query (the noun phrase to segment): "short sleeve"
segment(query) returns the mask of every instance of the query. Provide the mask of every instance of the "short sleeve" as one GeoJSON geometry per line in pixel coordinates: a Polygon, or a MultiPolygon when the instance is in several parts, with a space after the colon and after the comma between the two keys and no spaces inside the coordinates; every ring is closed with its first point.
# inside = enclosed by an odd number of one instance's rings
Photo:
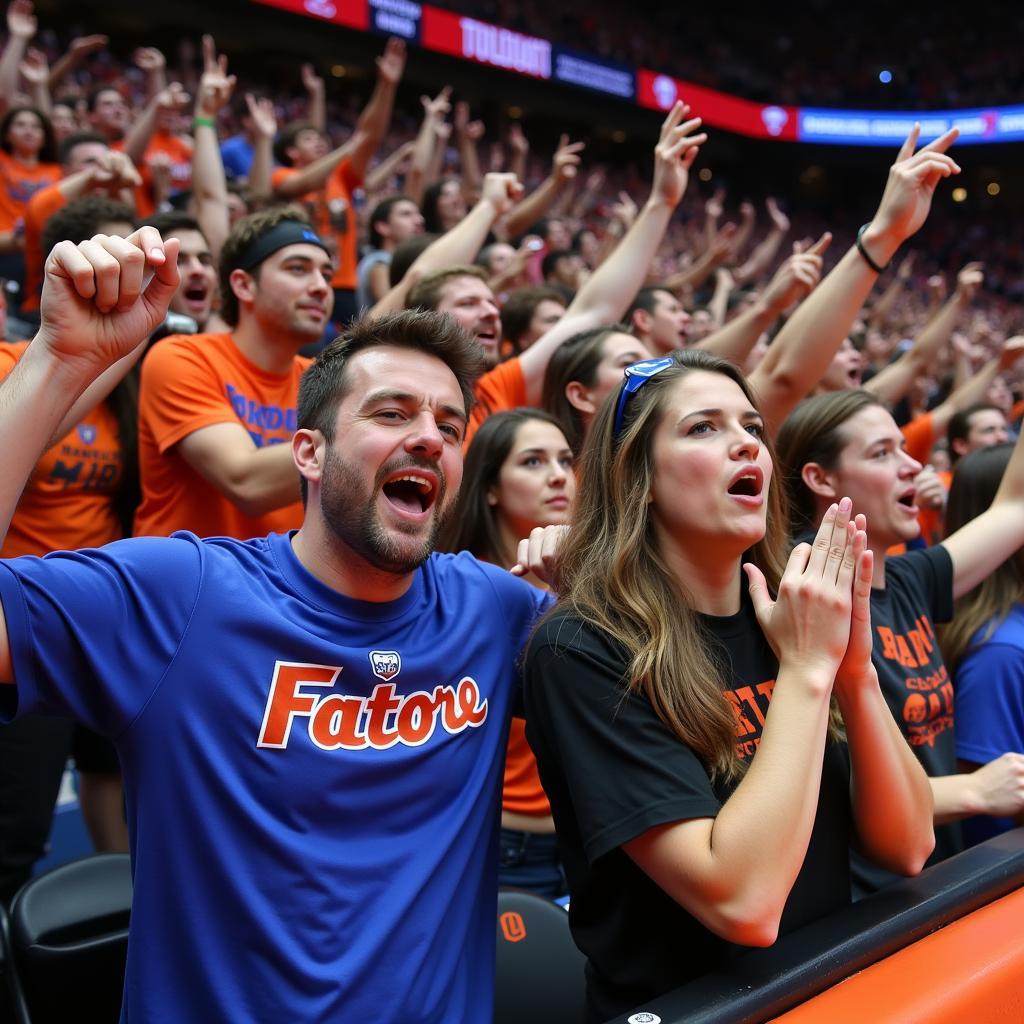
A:
{"type": "Polygon", "coordinates": [[[139,403],[140,421],[146,424],[161,454],[198,429],[221,423],[238,423],[239,419],[226,394],[219,375],[214,373],[194,349],[169,338],[153,348],[143,363],[139,403]]]}
{"type": "Polygon", "coordinates": [[[499,364],[479,378],[474,389],[476,403],[471,411],[467,434],[464,444],[467,448],[476,431],[485,419],[492,414],[517,408],[528,404],[526,386],[520,359],[516,357],[499,364]]]}
{"type": "Polygon", "coordinates": [[[964,658],[957,672],[955,681],[956,705],[956,752],[959,759],[983,764],[1008,752],[1024,752],[1024,650],[1017,646],[993,641],[983,644],[964,658]]]}
{"type": "Polygon", "coordinates": [[[30,713],[57,714],[71,717],[104,735],[116,737],[131,725],[159,684],[178,647],[198,597],[201,577],[201,546],[194,537],[150,538],[123,541],[98,549],[0,561],[0,590],[16,684],[0,686],[0,719],[30,713]]]}
{"type": "Polygon", "coordinates": [[[687,819],[716,816],[720,806],[704,767],[694,752],[669,731],[642,696],[623,694],[623,661],[578,623],[556,618],[545,622],[531,645],[525,663],[525,696],[528,740],[536,753],[544,786],[555,806],[558,792],[566,794],[575,818],[588,862],[592,862],[653,827],[687,819]]]}
{"type": "Polygon", "coordinates": [[[953,616],[953,568],[951,556],[942,544],[927,549],[914,551],[887,560],[886,567],[887,574],[898,575],[906,585],[919,588],[925,602],[924,607],[929,613],[932,621],[937,624],[950,621],[953,616]]]}

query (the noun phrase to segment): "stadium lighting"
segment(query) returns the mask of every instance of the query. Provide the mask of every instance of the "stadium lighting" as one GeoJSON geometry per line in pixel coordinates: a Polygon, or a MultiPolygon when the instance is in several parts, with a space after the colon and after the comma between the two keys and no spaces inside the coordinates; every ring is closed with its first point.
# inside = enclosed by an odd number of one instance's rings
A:
{"type": "Polygon", "coordinates": [[[342,78],[346,76],[347,70],[345,66],[340,64],[336,64],[331,67],[331,75],[336,78],[342,78]]]}
{"type": "Polygon", "coordinates": [[[710,181],[713,177],[713,173],[710,168],[700,168],[699,175],[699,179],[704,182],[710,181]]]}
{"type": "Polygon", "coordinates": [[[888,84],[892,82],[893,76],[891,71],[887,69],[883,69],[879,74],[879,81],[883,84],[888,84]]]}
{"type": "Polygon", "coordinates": [[[967,198],[967,190],[961,186],[952,190],[952,198],[954,202],[961,203],[967,198]]]}
{"type": "Polygon", "coordinates": [[[996,182],[990,182],[987,186],[987,191],[990,196],[997,196],[1000,192],[1000,185],[996,182]]]}

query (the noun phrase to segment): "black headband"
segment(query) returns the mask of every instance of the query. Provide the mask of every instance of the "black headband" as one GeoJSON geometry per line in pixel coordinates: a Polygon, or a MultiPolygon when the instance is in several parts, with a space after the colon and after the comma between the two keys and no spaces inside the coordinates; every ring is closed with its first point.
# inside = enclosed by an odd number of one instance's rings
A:
{"type": "Polygon", "coordinates": [[[257,238],[240,254],[235,263],[235,268],[249,271],[261,263],[272,254],[289,245],[306,243],[318,246],[330,255],[328,248],[318,235],[304,222],[293,220],[283,220],[257,238]]]}

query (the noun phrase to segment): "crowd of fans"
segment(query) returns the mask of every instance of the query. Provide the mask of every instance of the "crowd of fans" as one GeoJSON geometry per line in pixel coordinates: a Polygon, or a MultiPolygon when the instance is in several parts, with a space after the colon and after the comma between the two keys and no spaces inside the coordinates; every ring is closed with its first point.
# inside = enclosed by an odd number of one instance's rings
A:
{"type": "MultiPolygon", "coordinates": [[[[1010,232],[963,230],[933,210],[934,190],[957,173],[954,132],[919,150],[913,135],[896,157],[876,213],[865,226],[821,223],[797,196],[729,197],[709,175],[702,195],[694,162],[707,136],[694,112],[678,103],[664,122],[647,181],[636,168],[588,165],[587,140],[563,135],[553,153],[536,153],[520,124],[498,143],[442,82],[414,111],[395,111],[406,62],[405,44],[390,38],[375,61],[373,93],[362,106],[353,96],[330,97],[312,65],[296,67],[301,95],[275,96],[260,82],[236,83],[227,56],[207,37],[168,60],[156,47],[140,48],[123,64],[105,35],[71,39],[40,31],[30,0],[11,0],[0,60],[0,264],[6,281],[5,375],[22,360],[46,310],[39,307],[47,254],[71,242],[98,272],[115,273],[122,251],[95,236],[128,236],[144,225],[173,243],[180,277],[165,321],[77,400],[32,475],[2,548],[3,557],[92,548],[126,536],[200,535],[243,539],[299,528],[307,496],[294,460],[318,455],[287,443],[304,424],[299,382],[331,338],[378,321],[415,336],[425,322],[470,338],[481,367],[465,432],[448,410],[439,417],[446,440],[466,448],[465,480],[441,547],[550,583],[520,540],[552,546],[548,528],[575,522],[561,581],[573,611],[608,602],[597,617],[567,620],[584,638],[566,654],[551,619],[527,660],[529,724],[509,736],[501,833],[501,880],[554,898],[572,890],[580,922],[606,912],[623,927],[580,926],[577,939],[595,966],[593,1005],[602,1015],[682,981],[683,973],[658,964],[633,976],[613,965],[644,919],[651,937],[677,930],[681,904],[690,915],[681,934],[762,946],[778,931],[767,910],[757,923],[726,921],[703,897],[680,895],[666,865],[673,855],[644,831],[672,821],[640,814],[638,832],[613,819],[601,781],[611,774],[626,784],[635,767],[634,737],[663,736],[648,753],[651,773],[687,743],[686,777],[714,784],[678,816],[712,819],[731,794],[757,791],[754,765],[773,685],[778,645],[796,634],[771,623],[772,568],[785,553],[760,548],[750,571],[750,620],[736,633],[715,620],[735,580],[718,589],[694,583],[695,605],[635,592],[636,581],[662,570],[648,547],[672,523],[676,504],[641,474],[628,495],[646,494],[657,526],[626,541],[623,478],[661,459],[669,382],[691,373],[727,390],[699,428],[719,432],[738,386],[757,412],[742,411],[749,475],[730,481],[730,496],[761,507],[767,437],[779,437],[780,470],[795,507],[788,535],[816,530],[824,518],[821,565],[865,584],[846,614],[874,620],[856,666],[872,663],[888,705],[885,728],[851,694],[859,680],[852,652],[833,668],[855,775],[872,761],[886,767],[859,788],[854,814],[864,856],[852,866],[859,895],[926,860],[921,796],[930,776],[938,839],[930,864],[962,847],[961,818],[972,840],[1024,812],[1024,725],[1014,711],[1021,684],[1019,529],[1012,526],[1024,480],[1013,441],[1024,408],[1024,254],[1010,232]],[[648,701],[647,715],[587,732],[573,707],[549,696],[555,670],[578,663],[580,681],[609,653],[619,682],[648,701]],[[659,637],[642,610],[656,604],[699,648],[703,683],[672,663],[678,641],[659,637]],[[898,777],[889,807],[917,806],[901,833],[872,798],[898,777]],[[589,768],[583,778],[564,763],[568,735],[589,768]],[[572,515],[579,485],[583,508],[608,507],[608,522],[572,515]],[[957,491],[962,471],[986,501],[972,503],[957,491]],[[694,693],[708,724],[686,724],[694,693]],[[616,535],[607,563],[586,553],[616,535]],[[650,878],[676,899],[652,896],[650,878]]],[[[117,754],[84,726],[29,717],[1,729],[0,896],[7,900],[28,875],[44,846],[57,786],[70,748],[82,776],[82,802],[97,849],[127,849],[117,754]]],[[[604,55],[654,66],[669,64],[672,54],[612,17],[597,27],[567,10],[551,24],[569,43],[581,32],[604,55]]],[[[829,859],[812,832],[814,792],[774,810],[793,884],[804,853],[819,866],[829,859]]],[[[707,49],[681,75],[755,96],[766,84],[736,58],[745,37],[707,49]]],[[[966,101],[988,82],[937,74],[934,50],[923,54],[916,93],[903,93],[925,107],[966,101]]],[[[390,502],[415,517],[445,496],[432,475],[411,471],[382,483],[390,502]]],[[[850,53],[830,54],[830,76],[815,82],[817,102],[858,101],[850,53]]],[[[787,928],[835,906],[830,894],[813,896],[798,879],[787,928]]],[[[516,26],[525,16],[540,33],[551,15],[526,4],[473,12],[516,26]]],[[[769,98],[802,103],[804,56],[769,98]]],[[[647,29],[656,40],[687,35],[664,7],[647,29]]],[[[99,732],[117,735],[128,712],[83,717],[99,732]]],[[[393,651],[376,649],[373,674],[390,681],[393,651]]],[[[844,735],[820,702],[821,743],[844,735]]],[[[769,541],[782,544],[782,507],[769,509],[769,541]]],[[[845,769],[828,753],[820,798],[845,769]]],[[[268,704],[260,745],[283,726],[268,704]]],[[[794,27],[781,51],[810,52],[794,27]]],[[[779,754],[767,731],[760,764],[779,754]]]]}

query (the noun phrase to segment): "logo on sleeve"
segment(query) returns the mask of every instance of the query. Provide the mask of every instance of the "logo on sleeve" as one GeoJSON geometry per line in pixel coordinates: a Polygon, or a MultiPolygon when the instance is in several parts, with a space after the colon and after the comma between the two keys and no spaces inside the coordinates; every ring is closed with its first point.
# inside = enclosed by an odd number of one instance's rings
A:
{"type": "Polygon", "coordinates": [[[398,676],[401,670],[401,659],[399,653],[394,651],[370,651],[369,656],[373,675],[386,682],[398,676]]]}
{"type": "MultiPolygon", "coordinates": [[[[439,728],[453,736],[469,728],[478,728],[487,720],[488,704],[475,680],[466,675],[455,685],[437,685],[431,690],[398,695],[390,680],[378,684],[369,697],[318,692],[333,688],[342,672],[342,667],[311,664],[276,662],[257,745],[261,748],[286,749],[296,720],[304,718],[309,738],[322,750],[387,749],[396,745],[415,747],[426,743],[439,728]]],[[[401,666],[397,652],[371,652],[371,664],[375,675],[382,679],[375,656],[386,656],[379,664],[394,679],[401,666]]]]}

